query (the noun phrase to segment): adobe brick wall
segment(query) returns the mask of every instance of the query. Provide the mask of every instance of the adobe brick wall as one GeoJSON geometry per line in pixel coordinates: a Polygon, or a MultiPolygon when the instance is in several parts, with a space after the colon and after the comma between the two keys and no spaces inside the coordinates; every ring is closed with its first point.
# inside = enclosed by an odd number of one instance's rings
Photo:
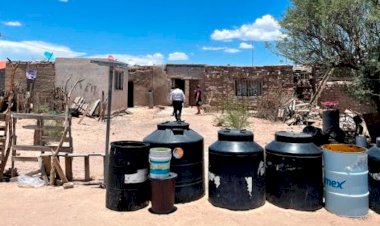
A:
{"type": "Polygon", "coordinates": [[[5,88],[5,69],[0,69],[0,91],[3,91],[5,88]]]}
{"type": "Polygon", "coordinates": [[[212,92],[212,99],[210,103],[212,105],[220,105],[222,101],[231,98],[236,101],[248,101],[251,108],[255,108],[258,99],[270,93],[275,93],[282,97],[280,98],[288,99],[292,97],[294,92],[293,87],[293,71],[292,66],[273,66],[251,67],[241,67],[219,66],[206,66],[204,81],[205,93],[208,99],[210,98],[212,92]],[[262,81],[262,95],[257,97],[239,97],[235,96],[235,79],[252,79],[262,81]]]}
{"type": "MultiPolygon", "coordinates": [[[[37,70],[37,78],[34,84],[34,102],[37,103],[35,98],[38,98],[38,103],[42,104],[47,103],[51,100],[51,94],[55,87],[54,80],[55,82],[55,67],[53,62],[38,62],[34,63],[24,62],[20,62],[18,67],[16,71],[15,80],[15,85],[20,88],[26,90],[27,88],[26,69],[33,69],[37,70]]],[[[7,62],[5,72],[5,90],[10,90],[11,83],[10,78],[13,71],[12,66],[7,62]]]]}
{"type": "Polygon", "coordinates": [[[371,100],[363,101],[351,96],[345,92],[346,87],[350,83],[339,81],[334,81],[332,82],[327,82],[325,87],[318,100],[318,104],[325,101],[338,101],[340,111],[342,112],[347,109],[349,109],[363,114],[370,113],[375,113],[376,109],[375,105],[371,100]]]}
{"type": "Polygon", "coordinates": [[[163,67],[157,66],[138,66],[140,67],[130,68],[129,71],[129,81],[133,81],[134,85],[134,105],[139,106],[148,106],[148,91],[151,90],[153,91],[153,101],[154,105],[168,105],[168,97],[170,90],[171,86],[171,82],[167,75],[163,69],[163,67]]]}

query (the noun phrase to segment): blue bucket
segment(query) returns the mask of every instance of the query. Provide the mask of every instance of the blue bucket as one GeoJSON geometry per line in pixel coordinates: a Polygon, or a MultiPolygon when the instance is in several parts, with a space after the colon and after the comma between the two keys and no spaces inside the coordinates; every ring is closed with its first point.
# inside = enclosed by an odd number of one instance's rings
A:
{"type": "Polygon", "coordinates": [[[324,170],[324,181],[325,203],[325,208],[329,211],[338,215],[350,217],[361,217],[368,214],[369,202],[368,179],[368,160],[366,148],[351,145],[341,144],[329,144],[321,146],[323,150],[324,170]]]}
{"type": "Polygon", "coordinates": [[[149,152],[150,172],[150,177],[159,179],[160,178],[166,178],[169,176],[170,170],[170,162],[172,154],[172,152],[170,148],[156,147],[158,148],[151,148],[149,152]]]}

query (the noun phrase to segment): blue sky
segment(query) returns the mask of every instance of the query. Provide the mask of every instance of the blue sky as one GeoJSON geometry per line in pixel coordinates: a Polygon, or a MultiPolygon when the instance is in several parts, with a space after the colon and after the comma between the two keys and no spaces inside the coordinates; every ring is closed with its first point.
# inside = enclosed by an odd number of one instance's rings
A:
{"type": "Polygon", "coordinates": [[[8,58],[15,60],[42,60],[44,51],[53,52],[56,57],[104,57],[112,55],[119,60],[132,64],[156,64],[175,63],[188,64],[231,65],[252,65],[252,51],[254,65],[269,65],[284,64],[286,60],[278,57],[265,48],[265,41],[273,42],[284,36],[278,23],[291,1],[287,0],[186,0],[147,0],[143,1],[119,0],[102,1],[98,0],[1,0],[0,7],[0,59],[8,58]]]}

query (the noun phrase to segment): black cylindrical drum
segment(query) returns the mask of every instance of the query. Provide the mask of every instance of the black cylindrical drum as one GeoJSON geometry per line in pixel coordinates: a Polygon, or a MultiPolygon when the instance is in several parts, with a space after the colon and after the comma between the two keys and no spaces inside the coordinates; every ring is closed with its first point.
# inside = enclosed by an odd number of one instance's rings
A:
{"type": "Polygon", "coordinates": [[[150,197],[150,189],[149,182],[147,179],[149,164],[149,144],[135,141],[118,141],[116,142],[112,142],[109,156],[108,175],[108,181],[106,189],[106,207],[112,210],[121,211],[134,211],[145,207],[148,205],[150,197]]]}
{"type": "Polygon", "coordinates": [[[379,136],[376,140],[376,146],[373,147],[368,150],[368,168],[369,174],[368,178],[369,186],[369,208],[373,210],[375,212],[380,214],[380,138],[379,136]]]}
{"type": "Polygon", "coordinates": [[[184,203],[196,200],[202,197],[205,193],[204,174],[203,137],[189,128],[189,124],[185,122],[177,121],[165,122],[158,124],[158,129],[146,137],[145,137],[143,141],[149,143],[151,147],[166,147],[172,149],[173,156],[170,163],[170,170],[178,175],[175,187],[175,203],[184,203]]]}
{"type": "Polygon", "coordinates": [[[246,210],[256,208],[265,204],[265,178],[264,153],[263,148],[253,141],[253,133],[245,130],[229,129],[223,129],[218,132],[218,140],[209,147],[209,202],[215,206],[233,210],[246,210]]]}
{"type": "Polygon", "coordinates": [[[339,109],[330,109],[324,111],[322,117],[323,125],[323,133],[325,134],[329,133],[332,129],[336,129],[339,128],[339,109]]]}
{"type": "Polygon", "coordinates": [[[322,171],[322,151],[316,145],[312,143],[312,138],[310,134],[287,132],[282,131],[275,134],[275,140],[265,147],[266,155],[266,199],[273,204],[279,207],[283,208],[307,211],[317,210],[322,207],[323,190],[322,171]]]}

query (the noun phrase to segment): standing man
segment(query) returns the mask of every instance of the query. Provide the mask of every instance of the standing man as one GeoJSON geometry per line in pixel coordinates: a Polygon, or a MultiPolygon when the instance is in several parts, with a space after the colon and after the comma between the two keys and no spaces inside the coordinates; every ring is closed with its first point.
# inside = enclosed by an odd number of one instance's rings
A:
{"type": "Polygon", "coordinates": [[[196,112],[197,116],[199,114],[201,114],[201,111],[200,111],[202,103],[202,91],[199,84],[198,86],[197,84],[197,89],[195,91],[195,98],[197,109],[197,114],[196,112]]]}
{"type": "Polygon", "coordinates": [[[176,83],[175,88],[175,89],[171,91],[170,97],[170,101],[172,102],[174,110],[174,114],[176,119],[176,121],[181,121],[181,118],[182,106],[185,99],[185,96],[182,90],[178,88],[178,86],[176,83]]]}

